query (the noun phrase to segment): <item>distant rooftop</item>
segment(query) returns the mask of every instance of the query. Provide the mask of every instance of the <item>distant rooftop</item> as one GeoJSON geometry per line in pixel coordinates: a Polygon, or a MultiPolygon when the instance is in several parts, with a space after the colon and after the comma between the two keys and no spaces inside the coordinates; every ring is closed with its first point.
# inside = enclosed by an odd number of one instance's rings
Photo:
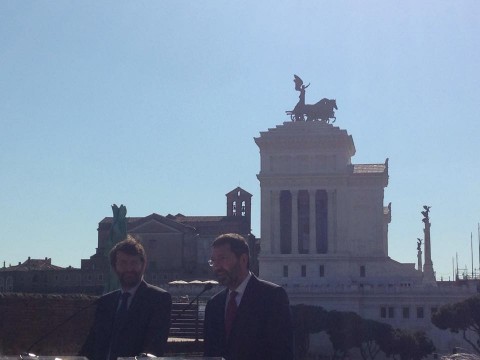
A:
{"type": "MultiPolygon", "coordinates": [[[[169,214],[164,218],[182,223],[199,222],[209,222],[230,221],[237,221],[239,217],[229,217],[224,215],[216,216],[186,216],[180,213],[175,215],[169,214]]],[[[126,217],[126,223],[134,223],[141,220],[145,219],[147,217],[126,217]]],[[[113,223],[113,217],[106,217],[100,221],[101,224],[109,224],[113,223]]],[[[160,216],[156,214],[152,214],[152,215],[160,216]]]]}
{"type": "Polygon", "coordinates": [[[34,270],[60,270],[64,268],[51,264],[51,258],[39,259],[31,259],[29,256],[26,261],[17,265],[6,267],[0,268],[0,271],[3,270],[27,271],[34,270]]]}

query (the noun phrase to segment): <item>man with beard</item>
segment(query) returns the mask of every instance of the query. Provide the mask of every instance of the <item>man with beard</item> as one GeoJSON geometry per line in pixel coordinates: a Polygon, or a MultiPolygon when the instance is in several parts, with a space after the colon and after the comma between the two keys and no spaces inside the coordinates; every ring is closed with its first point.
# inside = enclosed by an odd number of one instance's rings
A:
{"type": "Polygon", "coordinates": [[[293,360],[293,333],[288,296],[283,288],[275,284],[259,279],[249,271],[249,248],[245,239],[237,234],[224,234],[214,240],[209,264],[212,268],[220,284],[227,286],[224,290],[214,296],[208,301],[205,311],[204,334],[204,356],[221,356],[228,360],[270,360],[293,360]]]}
{"type": "Polygon", "coordinates": [[[163,355],[167,341],[170,326],[171,296],[164,290],[146,283],[143,279],[147,261],[145,251],[142,245],[130,235],[127,238],[114,246],[110,253],[110,263],[120,282],[121,289],[106,294],[98,299],[94,322],[85,342],[78,355],[87,357],[91,360],[114,360],[118,357],[133,357],[145,352],[158,356],[163,355]]]}

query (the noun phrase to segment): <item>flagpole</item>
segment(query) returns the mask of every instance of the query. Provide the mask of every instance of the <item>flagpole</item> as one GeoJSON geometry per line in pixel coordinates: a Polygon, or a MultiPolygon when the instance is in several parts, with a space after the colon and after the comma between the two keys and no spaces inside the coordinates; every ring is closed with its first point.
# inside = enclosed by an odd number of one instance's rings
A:
{"type": "Polygon", "coordinates": [[[477,223],[478,228],[477,232],[478,230],[478,235],[479,251],[479,273],[480,271],[480,223],[477,223]]]}
{"type": "Polygon", "coordinates": [[[474,272],[473,255],[473,234],[471,231],[471,259],[472,271],[471,269],[472,273],[472,280],[474,277],[474,272]]]}

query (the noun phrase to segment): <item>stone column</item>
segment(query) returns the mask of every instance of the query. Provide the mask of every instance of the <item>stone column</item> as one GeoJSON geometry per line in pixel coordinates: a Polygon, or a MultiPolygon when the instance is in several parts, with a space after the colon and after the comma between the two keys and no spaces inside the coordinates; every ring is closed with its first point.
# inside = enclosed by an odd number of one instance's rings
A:
{"type": "Polygon", "coordinates": [[[272,222],[272,233],[271,254],[278,254],[280,247],[280,190],[272,190],[271,192],[272,202],[271,200],[272,206],[271,220],[272,222]]]}
{"type": "Polygon", "coordinates": [[[327,190],[327,202],[328,206],[327,210],[328,220],[328,248],[327,253],[336,253],[338,249],[338,246],[336,238],[336,231],[337,223],[336,214],[337,210],[336,197],[336,190],[327,190]]]}
{"type": "Polygon", "coordinates": [[[317,190],[313,189],[309,190],[309,223],[309,254],[317,254],[316,241],[316,199],[315,194],[316,196],[316,191],[317,190]]]}
{"type": "Polygon", "coordinates": [[[272,226],[271,211],[271,191],[266,189],[263,186],[261,189],[261,250],[261,254],[263,255],[272,253],[272,234],[271,230],[272,226]]]}
{"type": "Polygon", "coordinates": [[[425,258],[425,262],[423,266],[423,282],[436,286],[436,281],[434,272],[433,267],[433,263],[431,257],[431,247],[430,230],[431,224],[429,220],[428,213],[427,209],[425,218],[422,220],[425,224],[424,231],[424,244],[425,258]]]}
{"type": "Polygon", "coordinates": [[[292,205],[292,254],[298,254],[298,190],[290,190],[291,191],[292,205]]]}

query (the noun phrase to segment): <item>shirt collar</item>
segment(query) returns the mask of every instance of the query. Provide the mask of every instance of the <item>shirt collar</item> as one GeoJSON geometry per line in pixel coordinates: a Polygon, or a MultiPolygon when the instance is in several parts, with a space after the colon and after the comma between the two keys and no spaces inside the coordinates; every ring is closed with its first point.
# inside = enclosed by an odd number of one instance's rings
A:
{"type": "Polygon", "coordinates": [[[129,289],[125,291],[126,290],[121,289],[121,294],[122,294],[127,292],[131,294],[130,298],[132,298],[135,294],[141,283],[140,281],[137,285],[132,288],[129,289]]]}
{"type": "MultiPolygon", "coordinates": [[[[250,271],[249,271],[247,276],[246,277],[242,282],[234,291],[236,291],[239,295],[240,297],[244,295],[243,294],[248,283],[252,275],[250,271]]],[[[233,291],[229,290],[229,294],[233,291]]]]}

